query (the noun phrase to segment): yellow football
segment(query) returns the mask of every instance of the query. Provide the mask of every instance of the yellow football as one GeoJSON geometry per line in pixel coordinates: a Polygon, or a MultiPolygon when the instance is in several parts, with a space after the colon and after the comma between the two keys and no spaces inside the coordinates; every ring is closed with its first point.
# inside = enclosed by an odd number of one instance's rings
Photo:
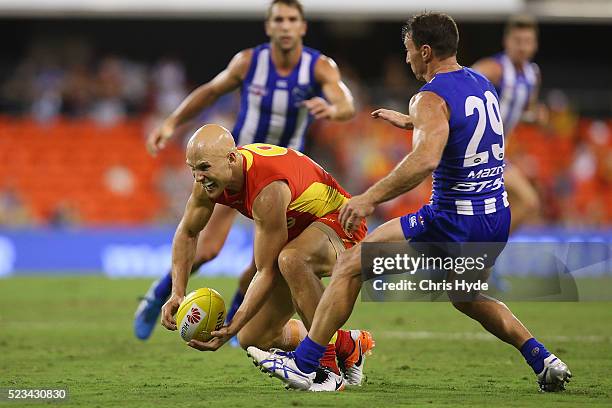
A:
{"type": "Polygon", "coordinates": [[[211,337],[210,333],[221,328],[224,322],[226,312],[224,300],[218,292],[209,288],[200,288],[188,294],[180,305],[175,317],[180,335],[183,340],[187,342],[193,339],[201,341],[208,341],[211,337]]]}

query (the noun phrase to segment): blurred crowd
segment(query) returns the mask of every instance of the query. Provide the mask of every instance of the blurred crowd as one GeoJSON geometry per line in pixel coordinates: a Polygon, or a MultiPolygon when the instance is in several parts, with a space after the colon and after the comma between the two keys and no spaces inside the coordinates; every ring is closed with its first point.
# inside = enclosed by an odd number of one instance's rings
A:
{"type": "Polygon", "coordinates": [[[11,115],[28,115],[40,122],[50,121],[60,115],[71,118],[90,118],[103,125],[112,125],[129,116],[155,112],[163,115],[173,110],[187,94],[185,67],[180,61],[172,58],[163,58],[151,65],[116,55],[95,56],[88,43],[76,41],[72,43],[58,42],[33,43],[26,56],[16,66],[10,67],[7,77],[0,84],[0,112],[11,115]]]}
{"type": "MultiPolygon", "coordinates": [[[[0,82],[0,114],[4,117],[21,117],[42,124],[61,120],[87,121],[111,131],[127,119],[142,121],[140,138],[177,106],[195,84],[188,81],[185,66],[178,60],[166,57],[150,65],[112,54],[95,58],[87,46],[77,43],[69,46],[46,44],[32,47],[25,58],[12,68],[0,82]]],[[[510,137],[507,149],[510,162],[524,171],[540,193],[543,209],[530,220],[532,225],[608,227],[612,224],[612,121],[581,118],[562,90],[549,90],[542,94],[550,115],[544,126],[522,125],[510,137]]],[[[350,192],[359,193],[391,170],[411,148],[411,132],[399,130],[371,118],[370,112],[379,106],[406,112],[410,96],[418,90],[419,84],[413,79],[401,58],[391,56],[383,62],[383,74],[380,80],[363,82],[346,61],[338,61],[344,77],[356,100],[357,112],[355,119],[345,123],[317,122],[311,130],[308,153],[332,173],[350,192]]],[[[191,130],[185,129],[169,149],[174,151],[173,160],[158,161],[155,188],[161,199],[154,216],[144,221],[175,224],[182,213],[191,178],[181,158],[184,140],[191,130]]],[[[88,223],[87,217],[79,213],[79,205],[59,198],[56,207],[41,219],[26,198],[10,180],[0,180],[0,225],[27,225],[38,221],[57,226],[88,223]]],[[[375,215],[379,221],[414,211],[429,200],[431,182],[427,181],[409,193],[382,206],[375,215]]],[[[234,94],[223,99],[199,118],[198,123],[215,121],[231,128],[239,98],[234,94]]],[[[125,196],[125,188],[131,188],[129,169],[125,166],[106,173],[111,189],[125,196]]]]}

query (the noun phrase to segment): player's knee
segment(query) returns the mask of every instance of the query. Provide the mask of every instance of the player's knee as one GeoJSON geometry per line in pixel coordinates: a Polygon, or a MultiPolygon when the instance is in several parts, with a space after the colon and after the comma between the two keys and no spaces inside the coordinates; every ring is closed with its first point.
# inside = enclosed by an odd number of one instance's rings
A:
{"type": "Polygon", "coordinates": [[[308,264],[309,261],[308,256],[301,252],[295,248],[286,248],[281,251],[278,258],[278,263],[281,273],[286,280],[293,278],[297,275],[304,273],[304,269],[303,266],[308,264]]]}
{"type": "Polygon", "coordinates": [[[236,337],[241,348],[245,349],[250,346],[254,346],[258,347],[259,346],[258,341],[258,336],[253,333],[249,330],[242,330],[240,331],[239,331],[236,337]]]}

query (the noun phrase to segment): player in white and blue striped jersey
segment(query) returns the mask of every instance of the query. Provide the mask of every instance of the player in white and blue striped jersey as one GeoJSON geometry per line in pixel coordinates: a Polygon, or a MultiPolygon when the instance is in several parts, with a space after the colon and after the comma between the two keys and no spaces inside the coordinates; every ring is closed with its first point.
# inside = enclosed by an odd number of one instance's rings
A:
{"type": "MultiPolygon", "coordinates": [[[[537,65],[531,61],[537,51],[538,43],[538,29],[536,21],[528,16],[517,16],[510,19],[506,26],[503,39],[504,51],[493,56],[479,60],[472,67],[487,77],[494,85],[499,96],[500,108],[505,135],[508,139],[518,123],[522,121],[535,122],[539,115],[538,93],[541,81],[540,71],[537,65]]],[[[505,185],[512,208],[511,232],[520,226],[524,221],[538,212],[540,206],[538,194],[525,175],[515,166],[507,166],[504,176],[505,185]]]]}
{"type": "MultiPolygon", "coordinates": [[[[261,142],[302,150],[309,125],[314,119],[347,120],[354,115],[353,97],[342,80],[335,62],[318,51],[302,45],[307,28],[302,5],[298,0],[273,0],[268,9],[265,26],[270,42],[238,52],[226,68],[210,81],[194,90],[172,114],[148,138],[147,147],[153,155],[162,148],[178,127],[188,122],[214,103],[221,96],[237,89],[241,91],[241,103],[233,133],[237,146],[261,142]]],[[[217,206],[206,228],[200,233],[192,271],[196,271],[202,264],[214,258],[220,251],[226,239],[236,214],[235,210],[225,206],[217,206]]],[[[150,336],[157,322],[161,307],[170,294],[172,286],[171,274],[169,273],[153,284],[140,303],[135,315],[134,326],[135,336],[144,340],[150,336]]],[[[240,304],[247,287],[256,271],[253,262],[240,278],[239,289],[228,312],[228,321],[240,304]]]]}

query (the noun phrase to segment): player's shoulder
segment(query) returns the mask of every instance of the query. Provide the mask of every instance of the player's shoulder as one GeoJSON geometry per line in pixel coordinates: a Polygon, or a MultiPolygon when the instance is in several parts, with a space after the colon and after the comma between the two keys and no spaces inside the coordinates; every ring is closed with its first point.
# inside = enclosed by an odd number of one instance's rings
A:
{"type": "Polygon", "coordinates": [[[315,63],[314,69],[315,77],[318,82],[322,82],[325,80],[329,80],[330,77],[334,78],[339,75],[339,70],[338,66],[334,60],[330,57],[323,54],[319,54],[315,63]]]}
{"type": "Polygon", "coordinates": [[[230,62],[228,66],[228,70],[233,74],[239,77],[243,80],[246,76],[250,68],[253,55],[255,51],[255,48],[248,48],[238,51],[233,57],[230,62]]]}
{"type": "Polygon", "coordinates": [[[486,78],[491,82],[495,84],[501,80],[503,73],[503,66],[501,62],[501,54],[497,54],[492,56],[483,58],[477,61],[472,65],[471,69],[477,72],[482,75],[486,78]]]}

